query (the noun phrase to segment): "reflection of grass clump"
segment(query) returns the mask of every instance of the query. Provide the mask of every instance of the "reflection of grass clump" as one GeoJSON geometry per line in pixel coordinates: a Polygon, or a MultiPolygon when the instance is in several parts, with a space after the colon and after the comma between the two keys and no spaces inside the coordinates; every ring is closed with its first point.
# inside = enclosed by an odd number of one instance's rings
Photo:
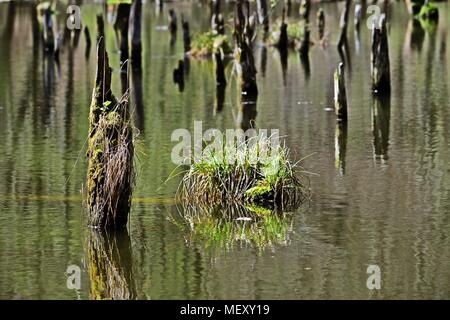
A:
{"type": "Polygon", "coordinates": [[[215,53],[221,51],[224,55],[228,55],[232,53],[232,49],[229,41],[226,35],[223,35],[211,32],[206,32],[195,36],[192,42],[191,50],[190,52],[191,56],[200,58],[205,57],[209,57],[215,53]]]}
{"type": "Polygon", "coordinates": [[[239,205],[220,207],[204,206],[200,207],[188,205],[185,205],[181,213],[185,223],[178,224],[183,230],[190,233],[190,237],[196,237],[206,241],[207,245],[217,245],[224,248],[247,245],[253,246],[261,250],[270,247],[277,245],[286,245],[289,239],[288,234],[292,227],[292,214],[285,214],[269,210],[255,206],[244,207],[239,205]]]}
{"type": "Polygon", "coordinates": [[[235,144],[227,143],[222,145],[219,151],[213,148],[206,147],[201,157],[195,161],[182,179],[178,193],[178,197],[184,202],[205,204],[216,203],[225,203],[236,202],[246,204],[252,203],[270,207],[281,207],[285,208],[297,206],[305,197],[307,189],[297,176],[298,163],[292,163],[289,159],[289,153],[288,149],[271,142],[271,138],[255,136],[244,142],[235,144]]]}

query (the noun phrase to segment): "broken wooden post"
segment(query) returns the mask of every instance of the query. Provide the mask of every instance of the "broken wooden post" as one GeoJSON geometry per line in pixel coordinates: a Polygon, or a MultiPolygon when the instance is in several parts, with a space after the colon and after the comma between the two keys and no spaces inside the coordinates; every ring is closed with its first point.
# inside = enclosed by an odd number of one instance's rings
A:
{"type": "Polygon", "coordinates": [[[334,99],[335,111],[338,121],[345,122],[347,121],[347,102],[345,82],[344,68],[344,64],[341,62],[336,70],[334,74],[334,99]]]}
{"type": "Polygon", "coordinates": [[[98,43],[100,39],[105,37],[104,20],[102,15],[100,14],[98,14],[96,19],[97,25],[97,43],[98,43]]]}
{"type": "Polygon", "coordinates": [[[133,163],[134,151],[132,131],[129,118],[128,101],[127,94],[118,101],[111,92],[111,71],[108,56],[105,47],[105,39],[101,38],[98,45],[97,56],[97,67],[95,85],[93,91],[89,119],[88,160],[87,189],[87,206],[88,212],[87,221],[90,226],[102,229],[118,229],[126,227],[131,205],[132,188],[134,183],[134,172],[133,163]]]}
{"type": "Polygon", "coordinates": [[[322,8],[320,8],[317,13],[317,22],[319,34],[319,40],[323,40],[325,27],[325,16],[324,12],[322,8]]]}
{"type": "Polygon", "coordinates": [[[269,21],[269,17],[268,13],[267,0],[257,0],[257,5],[258,19],[260,24],[263,25],[264,34],[267,34],[269,31],[269,26],[270,28],[269,21]]]}
{"type": "Polygon", "coordinates": [[[340,18],[340,35],[338,43],[338,48],[342,48],[347,42],[347,33],[348,21],[351,4],[351,0],[346,0],[345,2],[345,6],[340,18]]]}
{"type": "Polygon", "coordinates": [[[386,93],[390,92],[390,69],[389,52],[387,31],[386,24],[386,18],[384,14],[381,14],[379,21],[379,25],[377,26],[374,18],[372,29],[372,36],[371,59],[371,65],[372,87],[375,93],[386,93]]]}
{"type": "Polygon", "coordinates": [[[133,68],[140,68],[141,66],[142,40],[141,42],[141,24],[142,0],[134,0],[133,4],[132,4],[130,13],[129,22],[129,31],[131,39],[131,60],[133,68]]]}
{"type": "Polygon", "coordinates": [[[86,42],[86,46],[85,55],[86,59],[88,59],[90,54],[91,44],[91,38],[89,28],[86,26],[84,29],[85,38],[86,42]]]}
{"type": "Polygon", "coordinates": [[[249,9],[248,0],[237,0],[235,7],[235,14],[234,21],[235,27],[234,36],[236,45],[235,48],[235,55],[237,62],[237,71],[240,79],[241,87],[241,94],[255,97],[258,95],[258,91],[256,79],[256,71],[251,43],[250,44],[248,34],[246,34],[246,30],[250,23],[249,20],[249,9]],[[247,10],[247,14],[244,14],[244,3],[247,10]]]}
{"type": "Polygon", "coordinates": [[[182,17],[182,20],[183,36],[184,52],[187,53],[191,50],[191,40],[190,35],[189,24],[186,20],[185,22],[183,15],[182,17]]]}

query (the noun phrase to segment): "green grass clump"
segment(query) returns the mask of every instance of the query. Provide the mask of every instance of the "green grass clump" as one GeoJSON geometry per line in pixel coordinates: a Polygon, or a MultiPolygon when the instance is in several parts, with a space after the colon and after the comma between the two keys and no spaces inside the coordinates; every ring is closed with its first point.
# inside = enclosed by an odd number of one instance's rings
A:
{"type": "Polygon", "coordinates": [[[192,42],[190,54],[194,57],[199,57],[199,58],[212,56],[214,53],[222,51],[223,55],[228,55],[232,53],[232,48],[229,41],[227,36],[215,33],[210,31],[205,33],[197,34],[194,38],[192,42]]]}
{"type": "Polygon", "coordinates": [[[244,204],[256,204],[271,208],[275,207],[290,208],[299,205],[306,196],[308,189],[298,174],[299,170],[298,162],[293,164],[289,158],[289,150],[285,147],[272,143],[271,137],[255,136],[248,138],[246,142],[225,143],[215,148],[206,147],[200,157],[195,160],[181,181],[177,196],[182,202],[201,204],[239,203],[244,204]]]}

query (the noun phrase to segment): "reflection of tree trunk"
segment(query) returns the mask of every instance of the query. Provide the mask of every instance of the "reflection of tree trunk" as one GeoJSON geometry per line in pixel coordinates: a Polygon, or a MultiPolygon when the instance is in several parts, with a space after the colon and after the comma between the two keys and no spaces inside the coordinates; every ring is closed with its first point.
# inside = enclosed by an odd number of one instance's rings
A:
{"type": "Polygon", "coordinates": [[[105,299],[123,300],[136,299],[137,295],[132,272],[132,264],[131,243],[130,238],[126,229],[119,232],[106,233],[101,231],[90,229],[88,233],[87,249],[88,269],[91,287],[90,290],[90,298],[98,300],[105,299]]]}
{"type": "Polygon", "coordinates": [[[390,95],[383,96],[374,96],[373,100],[372,111],[372,125],[374,140],[373,139],[374,147],[374,156],[377,158],[381,157],[385,161],[388,157],[389,136],[390,116],[390,95]]]}
{"type": "Polygon", "coordinates": [[[245,131],[252,128],[255,128],[255,122],[257,114],[257,96],[246,95],[242,95],[241,107],[240,111],[238,115],[238,124],[241,129],[245,131]]]}
{"type": "Polygon", "coordinates": [[[139,130],[142,131],[144,130],[144,105],[142,85],[142,72],[141,68],[135,68],[133,67],[131,71],[131,94],[132,98],[131,100],[134,106],[136,125],[139,130]]]}
{"type": "Polygon", "coordinates": [[[347,138],[347,134],[348,130],[346,122],[339,122],[336,124],[335,139],[335,161],[336,167],[339,171],[340,175],[344,176],[345,172],[345,160],[346,156],[347,138]]]}

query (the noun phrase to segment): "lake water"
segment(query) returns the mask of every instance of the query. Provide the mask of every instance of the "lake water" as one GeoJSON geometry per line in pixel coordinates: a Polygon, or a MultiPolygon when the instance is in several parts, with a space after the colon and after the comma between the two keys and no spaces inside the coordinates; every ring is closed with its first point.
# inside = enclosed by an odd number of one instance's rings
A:
{"type": "MultiPolygon", "coordinates": [[[[277,49],[257,45],[255,52],[259,91],[256,113],[250,115],[256,128],[279,129],[294,159],[306,158],[302,164],[311,174],[311,200],[294,212],[286,213],[268,222],[235,221],[229,238],[189,224],[181,218],[183,211],[173,200],[181,176],[164,183],[176,166],[171,160],[171,132],[179,127],[193,130],[195,120],[202,121],[204,130],[245,127],[247,116],[242,116],[232,62],[226,68],[228,83],[223,109],[217,111],[214,63],[208,60],[192,60],[183,93],[172,81],[172,71],[184,54],[180,25],[175,45],[171,47],[169,33],[166,29],[168,9],[172,7],[189,21],[192,34],[208,30],[210,23],[210,6],[197,2],[185,1],[167,4],[159,14],[152,2],[144,5],[142,86],[143,104],[134,111],[135,126],[140,130],[137,146],[137,181],[128,232],[104,235],[93,232],[85,226],[82,217],[86,214],[81,191],[86,177],[86,143],[89,107],[96,67],[94,47],[86,60],[84,35],[76,48],[62,47],[59,66],[44,57],[38,34],[33,32],[32,5],[0,3],[0,225],[0,299],[83,299],[106,298],[171,299],[359,299],[450,298],[450,81],[450,53],[445,46],[450,40],[450,11],[447,3],[439,3],[440,21],[435,27],[412,25],[403,2],[393,2],[389,7],[389,34],[392,92],[388,99],[372,98],[370,71],[370,31],[363,21],[358,41],[352,23],[349,29],[350,64],[346,67],[349,116],[347,128],[337,127],[333,107],[333,73],[340,60],[336,47],[340,12],[344,2],[322,4],[326,15],[327,46],[316,45],[311,48],[308,62],[300,60],[298,53],[291,51],[283,69],[277,49]],[[369,290],[366,285],[369,265],[378,265],[381,272],[381,290],[369,290]],[[79,290],[68,289],[66,271],[70,265],[81,269],[81,286],[79,290]],[[260,235],[239,241],[234,233],[240,226],[260,235]]],[[[113,69],[113,92],[120,95],[119,57],[111,25],[106,25],[107,43],[113,69]]],[[[83,24],[90,28],[92,39],[96,38],[95,15],[102,12],[101,5],[85,4],[82,8],[83,24]]],[[[317,40],[316,12],[319,5],[314,3],[311,10],[312,40],[317,40]]],[[[65,25],[65,6],[61,6],[60,29],[65,25]]],[[[203,223],[217,226],[228,221],[211,219],[203,223]]],[[[291,20],[298,16],[298,4],[293,4],[291,20]]],[[[225,5],[226,13],[232,10],[232,5],[225,5]]]]}

